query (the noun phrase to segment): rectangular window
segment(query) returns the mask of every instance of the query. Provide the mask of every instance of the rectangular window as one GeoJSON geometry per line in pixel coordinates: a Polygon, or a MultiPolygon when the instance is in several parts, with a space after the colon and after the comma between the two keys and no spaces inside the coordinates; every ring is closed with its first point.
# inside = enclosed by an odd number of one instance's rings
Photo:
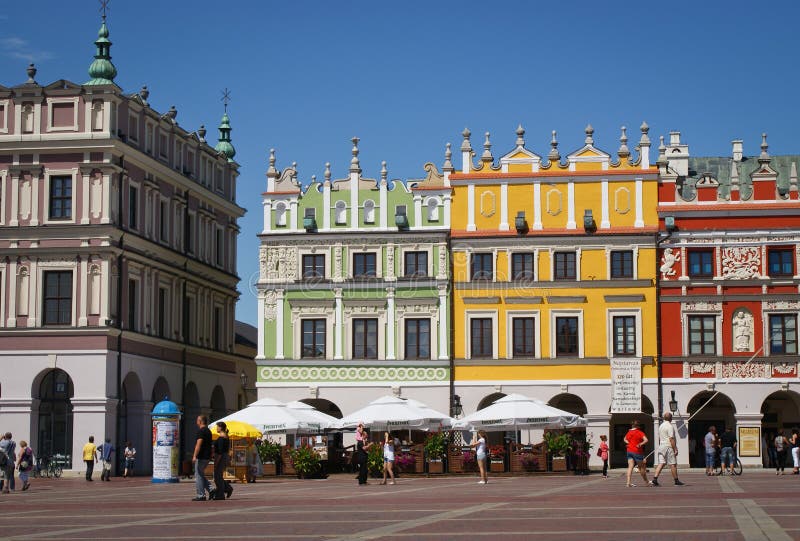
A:
{"type": "Polygon", "coordinates": [[[690,277],[708,278],[713,277],[713,262],[714,250],[694,250],[689,252],[688,257],[688,273],[690,277]]]}
{"type": "Polygon", "coordinates": [[[636,318],[633,316],[615,316],[613,319],[613,332],[614,354],[617,356],[631,356],[636,354],[636,318]]]}
{"type": "Polygon", "coordinates": [[[514,253],[512,256],[512,280],[534,280],[534,254],[530,253],[514,253]]]}
{"type": "Polygon", "coordinates": [[[137,229],[138,207],[138,189],[133,186],[129,186],[129,199],[128,203],[129,207],[128,224],[129,228],[133,229],[137,229]]]}
{"type": "Polygon", "coordinates": [[[324,358],[326,354],[326,319],[304,319],[302,322],[302,347],[301,358],[324,358]]]}
{"type": "Polygon", "coordinates": [[[794,275],[794,250],[790,249],[771,249],[768,253],[768,262],[769,276],[774,277],[790,277],[794,275]]]}
{"type": "Polygon", "coordinates": [[[513,350],[513,357],[535,357],[535,352],[534,333],[535,319],[527,317],[512,318],[513,328],[512,344],[513,350]]]}
{"type": "Polygon", "coordinates": [[[71,325],[72,303],[72,271],[46,271],[44,275],[43,320],[43,325],[71,325]]]}
{"type": "Polygon", "coordinates": [[[578,345],[578,317],[557,317],[555,321],[556,323],[556,356],[577,356],[579,352],[578,345]]]}
{"type": "Polygon", "coordinates": [[[797,355],[797,316],[792,314],[769,315],[770,335],[770,354],[783,355],[797,355]]]}
{"type": "Polygon", "coordinates": [[[352,319],[353,329],[353,359],[378,359],[378,319],[352,319]]]}
{"type": "Polygon", "coordinates": [[[409,277],[424,277],[428,276],[428,254],[424,251],[416,251],[412,252],[404,252],[404,276],[409,277]]]}
{"type": "Polygon", "coordinates": [[[68,176],[50,177],[49,210],[49,219],[54,220],[66,220],[71,219],[72,203],[72,177],[68,176]]]}
{"type": "Polygon", "coordinates": [[[302,275],[304,279],[317,278],[325,278],[325,256],[320,254],[314,254],[312,255],[303,255],[302,259],[303,261],[303,273],[302,275]]]}
{"type": "Polygon", "coordinates": [[[376,277],[376,253],[358,253],[353,255],[353,277],[359,278],[370,277],[376,277]]]}
{"type": "Polygon", "coordinates": [[[137,281],[130,278],[128,285],[128,322],[127,328],[134,331],[138,331],[138,300],[137,281]]]}
{"type": "Polygon", "coordinates": [[[470,344],[471,358],[489,358],[493,357],[493,323],[491,318],[472,318],[470,321],[470,344]]]}
{"type": "Polygon", "coordinates": [[[405,319],[405,359],[430,359],[430,319],[405,319]]]}
{"type": "Polygon", "coordinates": [[[159,218],[160,238],[162,242],[168,242],[169,237],[168,234],[168,228],[169,204],[165,201],[160,202],[160,214],[159,218]]]}
{"type": "Polygon", "coordinates": [[[222,266],[223,264],[224,249],[223,242],[223,231],[217,228],[215,238],[215,252],[216,262],[217,266],[222,266]]]}
{"type": "Polygon", "coordinates": [[[165,338],[167,337],[167,290],[164,288],[158,288],[158,336],[165,338]]]}
{"type": "Polygon", "coordinates": [[[163,158],[168,158],[168,139],[166,134],[159,134],[159,155],[163,158]]]}
{"type": "Polygon", "coordinates": [[[184,237],[184,246],[186,253],[190,254],[194,254],[194,238],[195,218],[191,213],[186,212],[184,237]]]}
{"type": "Polygon", "coordinates": [[[214,349],[219,351],[221,349],[222,329],[221,331],[222,323],[222,309],[219,307],[215,307],[213,311],[213,337],[212,341],[214,349]]]}
{"type": "Polygon", "coordinates": [[[624,251],[611,251],[611,279],[633,279],[633,251],[629,250],[624,251]]]}
{"type": "Polygon", "coordinates": [[[711,314],[706,316],[689,316],[689,340],[690,354],[695,355],[699,355],[708,354],[712,355],[716,354],[716,317],[711,314]]]}
{"type": "Polygon", "coordinates": [[[572,252],[556,252],[554,255],[554,276],[555,280],[576,280],[576,253],[572,252]]]}
{"type": "Polygon", "coordinates": [[[129,140],[134,142],[138,142],[139,138],[139,130],[138,117],[130,114],[129,121],[129,127],[128,132],[129,140]]]}
{"type": "Polygon", "coordinates": [[[493,254],[479,253],[471,255],[471,280],[493,280],[493,254]]]}

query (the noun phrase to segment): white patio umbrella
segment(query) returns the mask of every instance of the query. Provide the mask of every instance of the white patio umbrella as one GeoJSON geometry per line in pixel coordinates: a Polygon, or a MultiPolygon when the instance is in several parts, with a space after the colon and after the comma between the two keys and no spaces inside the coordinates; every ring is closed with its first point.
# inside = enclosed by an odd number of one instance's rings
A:
{"type": "Polygon", "coordinates": [[[367,406],[342,418],[337,425],[341,429],[354,428],[362,421],[365,427],[373,429],[405,429],[428,430],[437,428],[445,422],[449,423],[452,419],[429,408],[422,409],[412,404],[407,400],[398,397],[387,395],[370,402],[367,406]]]}
{"type": "Polygon", "coordinates": [[[216,421],[241,421],[251,424],[263,432],[268,433],[316,433],[326,428],[323,423],[313,418],[308,414],[300,410],[288,408],[284,403],[270,398],[263,398],[242,409],[216,421]]]}
{"type": "Polygon", "coordinates": [[[571,428],[586,425],[586,420],[579,416],[550,406],[540,400],[530,398],[520,394],[511,394],[499,399],[489,406],[473,413],[455,422],[454,428],[470,429],[474,430],[479,429],[490,431],[502,431],[513,429],[571,428]]]}
{"type": "Polygon", "coordinates": [[[438,419],[440,425],[445,428],[450,428],[455,421],[453,418],[429,407],[429,406],[422,402],[412,398],[407,398],[406,401],[413,406],[417,407],[428,415],[428,419],[435,423],[438,419]]]}
{"type": "Polygon", "coordinates": [[[313,422],[318,422],[323,425],[323,429],[334,426],[338,423],[339,419],[320,411],[312,405],[299,401],[294,401],[286,403],[286,407],[292,410],[296,410],[310,417],[313,422]]]}

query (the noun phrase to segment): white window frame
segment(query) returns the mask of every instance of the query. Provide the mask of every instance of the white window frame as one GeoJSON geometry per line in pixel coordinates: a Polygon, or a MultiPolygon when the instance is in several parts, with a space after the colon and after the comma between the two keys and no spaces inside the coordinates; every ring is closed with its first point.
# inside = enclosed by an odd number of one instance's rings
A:
{"type": "Polygon", "coordinates": [[[129,113],[128,126],[128,141],[132,142],[138,146],[139,142],[139,114],[132,112],[129,113]],[[136,128],[134,131],[132,128],[134,121],[136,124],[136,128]]]}
{"type": "Polygon", "coordinates": [[[550,357],[555,360],[561,358],[566,358],[557,355],[556,338],[556,318],[563,317],[578,317],[578,358],[582,359],[585,355],[585,339],[583,310],[579,309],[557,309],[550,311],[549,317],[550,351],[550,357]]]}
{"type": "MultiPolygon", "coordinates": [[[[44,327],[44,298],[45,292],[44,273],[52,271],[68,271],[72,273],[72,286],[71,327],[77,327],[78,321],[78,307],[77,288],[79,279],[78,275],[79,269],[77,261],[69,265],[57,264],[51,264],[47,261],[43,262],[40,261],[36,270],[36,279],[35,292],[36,298],[35,315],[36,327],[40,328],[44,327]]],[[[28,309],[28,322],[33,317],[28,309]]],[[[62,326],[54,325],[49,327],[58,328],[62,326]]]]}
{"type": "MultiPolygon", "coordinates": [[[[498,310],[465,310],[465,317],[466,330],[465,335],[465,359],[471,359],[471,320],[479,318],[492,318],[492,336],[493,340],[492,351],[492,360],[496,360],[500,358],[498,353],[499,347],[498,324],[498,310]]],[[[479,359],[484,361],[484,358],[479,359]]]]}
{"type": "Polygon", "coordinates": [[[140,183],[128,178],[127,195],[128,201],[126,219],[128,228],[138,232],[143,232],[141,216],[141,212],[142,208],[141,204],[143,197],[140,183]],[[137,193],[136,210],[136,225],[131,228],[130,221],[130,188],[135,188],[137,193]]]}
{"type": "Polygon", "coordinates": [[[10,100],[8,99],[0,99],[0,107],[2,107],[4,112],[4,122],[0,126],[0,133],[8,133],[8,124],[10,100]]]}
{"type": "MultiPolygon", "coordinates": [[[[383,266],[382,251],[380,247],[366,247],[350,246],[348,250],[347,249],[349,259],[348,270],[348,277],[351,279],[357,278],[354,275],[354,258],[356,254],[364,254],[371,253],[375,254],[376,260],[376,276],[373,278],[383,278],[383,266]]],[[[327,272],[327,264],[326,266],[326,274],[327,272]]]]}
{"type": "Polygon", "coordinates": [[[576,276],[574,280],[576,282],[581,282],[581,261],[582,249],[578,247],[573,249],[549,248],[550,256],[550,281],[566,282],[570,282],[573,280],[565,279],[557,279],[555,276],[555,253],[575,253],[575,272],[576,276]]]}
{"type": "Polygon", "coordinates": [[[158,136],[157,134],[158,142],[158,149],[157,154],[158,158],[165,162],[169,161],[169,133],[159,127],[158,136]],[[163,136],[165,144],[161,145],[163,136]]]}
{"type": "MultiPolygon", "coordinates": [[[[172,291],[172,283],[160,280],[159,280],[156,287],[154,314],[160,318],[158,303],[160,290],[163,289],[166,291],[165,299],[164,322],[164,339],[170,339],[174,334],[174,325],[172,305],[173,296],[172,291]]],[[[160,337],[158,334],[158,326],[161,321],[157,322],[153,331],[154,335],[160,337]]]]}
{"type": "MultiPolygon", "coordinates": [[[[345,315],[344,328],[344,345],[346,353],[345,358],[348,360],[364,360],[368,361],[381,360],[386,360],[386,346],[385,342],[386,336],[386,309],[382,308],[376,311],[351,313],[345,315]],[[353,357],[353,338],[352,336],[354,319],[377,319],[378,343],[378,352],[377,359],[364,359],[353,357]]],[[[357,302],[353,300],[353,305],[357,307],[357,302]]]]}
{"type": "Polygon", "coordinates": [[[155,123],[148,121],[150,120],[145,119],[145,136],[144,134],[145,142],[144,149],[145,153],[151,156],[155,155],[154,148],[155,150],[156,127],[155,123]]]}
{"type": "MultiPolygon", "coordinates": [[[[199,240],[199,232],[201,228],[198,225],[197,213],[192,210],[188,210],[189,220],[188,226],[190,231],[190,241],[189,245],[183,247],[185,252],[199,259],[199,249],[200,245],[199,240]]],[[[185,240],[185,232],[182,231],[183,235],[182,235],[185,240]]]]}
{"type": "Polygon", "coordinates": [[[324,274],[324,280],[331,280],[331,259],[329,247],[316,248],[312,247],[310,248],[298,248],[298,255],[297,265],[298,273],[298,279],[302,281],[303,279],[303,255],[323,255],[324,259],[324,265],[325,269],[324,274]]]}
{"type": "Polygon", "coordinates": [[[642,313],[640,308],[608,308],[607,313],[607,358],[619,358],[621,359],[642,357],[642,341],[643,337],[642,332],[642,313]],[[614,330],[613,319],[620,316],[633,316],[635,319],[636,337],[636,346],[634,355],[616,355],[614,345],[614,330]]]}
{"type": "Polygon", "coordinates": [[[534,318],[534,359],[541,359],[541,316],[539,310],[508,310],[505,312],[506,320],[506,359],[515,359],[513,352],[513,319],[518,318],[534,318]]]}
{"type": "Polygon", "coordinates": [[[608,280],[638,280],[638,264],[639,246],[633,246],[629,248],[606,248],[606,275],[608,280]],[[632,278],[612,278],[612,264],[611,260],[612,256],[612,252],[625,252],[628,251],[632,251],[632,278]]]}
{"type": "Polygon", "coordinates": [[[762,311],[763,343],[766,351],[762,351],[762,355],[771,356],[772,354],[771,348],[770,329],[769,322],[770,316],[777,315],[793,315],[796,319],[796,332],[798,332],[798,354],[780,354],[783,355],[790,355],[797,356],[800,352],[800,311],[788,309],[785,310],[777,309],[767,311],[762,311]]]}
{"type": "Polygon", "coordinates": [[[169,198],[162,195],[159,198],[159,220],[158,227],[159,225],[158,238],[160,243],[170,246],[170,236],[171,232],[170,223],[170,219],[172,212],[169,198]],[[161,234],[163,229],[165,232],[165,237],[161,234]],[[162,223],[166,221],[166,225],[162,223]]]}
{"type": "MultiPolygon", "coordinates": [[[[6,222],[5,217],[6,198],[8,193],[7,186],[11,182],[7,182],[8,178],[8,170],[0,170],[0,224],[5,225],[6,222]]],[[[49,206],[47,209],[49,213],[49,206]]]]}
{"type": "MultiPolygon", "coordinates": [[[[76,201],[78,182],[78,168],[73,169],[45,169],[44,176],[44,214],[42,223],[47,224],[75,224],[77,212],[76,201]],[[50,183],[52,177],[60,177],[62,176],[71,176],[72,180],[71,193],[72,191],[71,208],[71,217],[68,219],[50,219],[50,183]]],[[[32,205],[38,203],[32,200],[32,205]]]]}
{"type": "Polygon", "coordinates": [[[435,278],[435,275],[433,271],[433,245],[417,246],[402,245],[400,249],[400,268],[401,272],[397,274],[400,277],[406,277],[405,268],[405,256],[406,252],[427,252],[427,274],[426,278],[435,278]]]}
{"type": "Polygon", "coordinates": [[[47,129],[48,132],[67,131],[78,131],[78,119],[79,97],[65,97],[59,98],[47,97],[48,114],[47,129]],[[53,124],[54,117],[53,112],[53,104],[63,104],[65,103],[73,103],[73,125],[67,126],[55,127],[53,124]]]}
{"type": "MultiPolygon", "coordinates": [[[[125,330],[144,334],[142,303],[141,300],[143,296],[142,283],[143,281],[139,269],[129,265],[127,277],[128,281],[125,288],[126,294],[126,298],[129,302],[130,298],[128,291],[131,281],[136,282],[136,290],[137,304],[135,308],[135,315],[136,323],[134,327],[130,327],[130,320],[125,330]]],[[[126,319],[130,312],[130,307],[129,305],[124,317],[126,317],[126,319]]]]}
{"type": "Polygon", "coordinates": [[[701,357],[709,354],[692,354],[690,351],[690,334],[691,330],[689,324],[689,317],[694,316],[715,316],[715,353],[710,357],[719,357],[723,356],[722,327],[722,313],[717,311],[694,311],[690,312],[682,312],[682,327],[684,330],[682,339],[684,356],[691,357],[701,357]]]}
{"type": "Polygon", "coordinates": [[[397,315],[396,320],[397,327],[396,336],[399,338],[398,343],[398,349],[396,357],[400,360],[405,360],[405,319],[429,319],[430,323],[430,355],[429,359],[409,359],[415,361],[434,360],[438,359],[439,344],[438,343],[438,329],[439,325],[438,316],[438,302],[434,302],[429,304],[421,304],[422,307],[427,307],[428,311],[411,311],[407,312],[403,311],[397,315]]]}

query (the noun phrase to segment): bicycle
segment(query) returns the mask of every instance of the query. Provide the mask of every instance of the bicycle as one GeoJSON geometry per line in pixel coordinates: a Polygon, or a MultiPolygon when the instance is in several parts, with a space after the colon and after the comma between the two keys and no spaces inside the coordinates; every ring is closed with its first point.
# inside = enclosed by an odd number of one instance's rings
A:
{"type": "Polygon", "coordinates": [[[59,478],[62,476],[63,470],[62,462],[64,459],[63,455],[56,455],[52,457],[38,457],[34,468],[32,474],[33,477],[44,478],[42,477],[53,478],[59,478]]]}
{"type": "MultiPolygon", "coordinates": [[[[720,449],[716,449],[715,458],[713,471],[714,475],[721,475],[724,473],[722,464],[721,460],[721,456],[720,449]]],[[[734,455],[733,466],[733,473],[738,476],[742,474],[742,464],[738,457],[734,455]]]]}

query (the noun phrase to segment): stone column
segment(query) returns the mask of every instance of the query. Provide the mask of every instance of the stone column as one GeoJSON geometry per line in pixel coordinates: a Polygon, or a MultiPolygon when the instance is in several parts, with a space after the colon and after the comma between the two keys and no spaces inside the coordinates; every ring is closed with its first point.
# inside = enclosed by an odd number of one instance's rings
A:
{"type": "Polygon", "coordinates": [[[342,350],[343,352],[343,340],[344,336],[343,327],[343,314],[342,289],[339,288],[334,289],[335,297],[335,308],[334,331],[334,359],[339,360],[343,359],[342,350]]]}
{"type": "Polygon", "coordinates": [[[395,347],[395,329],[396,325],[395,314],[395,289],[390,287],[386,289],[387,302],[386,333],[386,360],[393,360],[396,358],[395,347]]]}
{"type": "Polygon", "coordinates": [[[76,471],[85,471],[85,466],[82,461],[82,449],[90,436],[94,436],[97,446],[107,437],[111,438],[112,442],[116,442],[116,415],[118,400],[109,398],[73,398],[71,402],[73,409],[72,469],[76,471]]]}
{"type": "Polygon", "coordinates": [[[276,289],[276,352],[275,359],[284,359],[284,289],[276,289]]]}
{"type": "MultiPolygon", "coordinates": [[[[747,412],[749,413],[736,413],[734,416],[736,423],[734,430],[738,442],[739,439],[739,427],[745,427],[760,428],[759,432],[761,433],[763,413],[747,412]]],[[[762,467],[762,455],[765,451],[763,448],[760,455],[755,457],[744,457],[739,454],[739,450],[737,448],[737,453],[744,467],[751,466],[762,467]]],[[[759,448],[761,448],[761,441],[759,441],[759,448]]],[[[741,442],[739,442],[739,446],[741,446],[741,442]]]]}
{"type": "Polygon", "coordinates": [[[264,329],[265,321],[265,293],[262,289],[258,294],[257,305],[257,314],[258,314],[256,322],[258,335],[257,342],[257,352],[256,359],[265,359],[265,333],[264,329]]]}
{"type": "Polygon", "coordinates": [[[438,312],[438,327],[439,331],[438,348],[439,348],[438,357],[441,360],[449,360],[448,351],[449,337],[448,333],[447,292],[447,286],[440,286],[438,292],[439,299],[438,312]]]}

